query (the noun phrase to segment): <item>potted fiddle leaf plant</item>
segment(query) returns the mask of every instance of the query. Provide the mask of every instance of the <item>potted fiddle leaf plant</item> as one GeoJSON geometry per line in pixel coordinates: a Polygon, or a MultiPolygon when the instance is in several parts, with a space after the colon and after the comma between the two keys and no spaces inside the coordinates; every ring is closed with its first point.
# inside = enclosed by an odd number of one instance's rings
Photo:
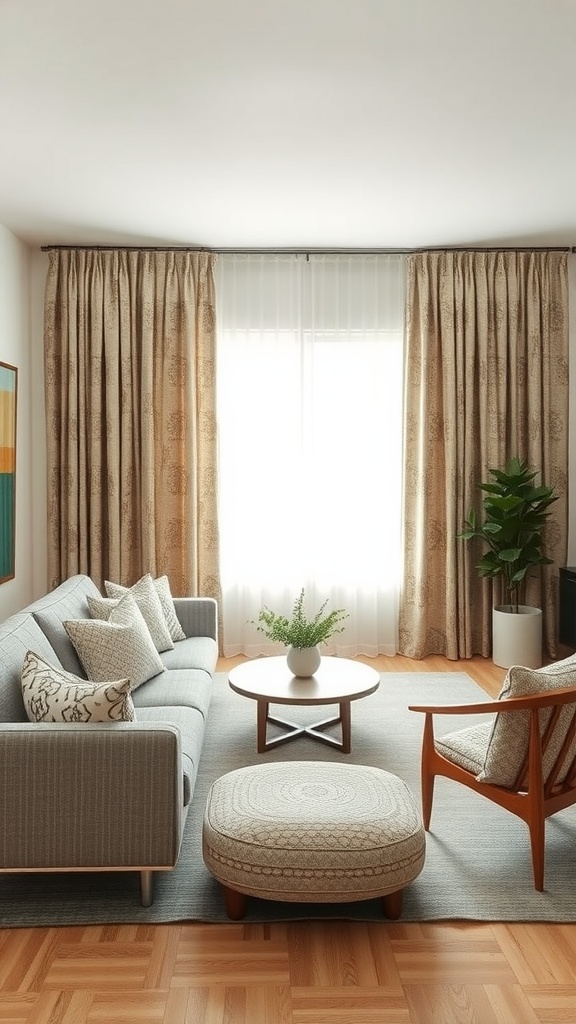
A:
{"type": "Polygon", "coordinates": [[[504,469],[489,469],[492,479],[479,485],[484,494],[482,516],[478,517],[475,510],[471,510],[459,537],[467,541],[478,537],[487,548],[476,567],[481,577],[500,581],[505,603],[493,607],[493,662],[504,668],[518,663],[535,669],[542,664],[542,610],[522,603],[526,577],[531,569],[553,563],[544,552],[544,529],[550,514],[550,507],[558,498],[553,487],[534,483],[537,473],[524,461],[515,456],[509,460],[504,469]]]}
{"type": "Polygon", "coordinates": [[[320,665],[321,657],[318,645],[326,642],[335,634],[343,631],[342,621],[349,616],[345,609],[337,609],[327,612],[328,598],[324,602],[312,617],[304,612],[305,591],[303,587],[295,601],[289,617],[273,611],[266,606],[262,608],[256,621],[252,620],[253,625],[270,640],[284,644],[287,648],[287,665],[295,676],[307,677],[313,675],[320,665]]]}

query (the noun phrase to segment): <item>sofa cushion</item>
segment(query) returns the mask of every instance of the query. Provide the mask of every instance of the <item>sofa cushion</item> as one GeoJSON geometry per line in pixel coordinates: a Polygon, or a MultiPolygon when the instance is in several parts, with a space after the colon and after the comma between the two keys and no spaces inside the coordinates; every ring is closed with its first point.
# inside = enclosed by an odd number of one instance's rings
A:
{"type": "Polygon", "coordinates": [[[24,703],[30,722],[60,722],[64,723],[131,721],[135,720],[134,706],[130,694],[130,679],[96,683],[87,681],[54,666],[32,651],[28,651],[24,661],[21,677],[24,703]]]}
{"type": "Polygon", "coordinates": [[[194,790],[204,735],[204,719],[196,708],[170,706],[166,707],[159,706],[154,708],[144,708],[137,710],[138,723],[159,722],[177,726],[180,730],[184,783],[184,806],[188,805],[192,797],[194,790]]]}
{"type": "Polygon", "coordinates": [[[134,703],[136,708],[161,706],[172,707],[180,706],[197,708],[205,719],[208,712],[213,686],[211,676],[202,671],[190,669],[183,670],[168,670],[141,685],[133,695],[134,703]]]}
{"type": "MultiPolygon", "coordinates": [[[[148,574],[130,588],[105,580],[105,589],[109,598],[115,598],[122,597],[125,593],[130,592],[137,596],[145,584],[146,588],[151,584],[157,597],[164,618],[164,622],[172,641],[183,640],[185,635],[176,616],[168,579],[164,576],[153,580],[152,575],[148,574]]],[[[169,649],[170,645],[157,649],[162,650],[169,649]]]]}
{"type": "Polygon", "coordinates": [[[161,659],[166,669],[188,669],[192,667],[212,674],[216,666],[218,654],[217,642],[210,637],[192,637],[175,643],[174,648],[170,651],[162,652],[161,659]]]}
{"type": "MultiPolygon", "coordinates": [[[[101,596],[100,592],[92,580],[88,576],[78,575],[67,580],[56,589],[38,600],[31,607],[32,614],[49,641],[57,655],[60,663],[65,670],[80,676],[86,676],[75,649],[63,626],[63,620],[87,618],[88,612],[86,601],[87,596],[101,596]]],[[[33,644],[29,644],[32,649],[39,649],[33,644]]]]}
{"type": "Polygon", "coordinates": [[[89,679],[96,682],[108,680],[114,676],[130,678],[132,691],[153,676],[165,670],[139,608],[131,594],[127,594],[111,612],[108,620],[90,619],[64,622],[64,626],[76,649],[89,679]]]}
{"type": "MultiPolygon", "coordinates": [[[[481,781],[508,787],[513,786],[527,754],[529,737],[529,712],[520,711],[496,716],[490,736],[483,768],[478,777],[481,781]]],[[[576,654],[537,670],[515,665],[509,669],[498,698],[502,700],[576,685],[576,654]]],[[[574,705],[568,705],[562,708],[554,734],[554,743],[548,746],[543,757],[543,776],[547,778],[560,751],[574,712],[574,705]]],[[[576,749],[576,737],[572,737],[566,750],[565,765],[569,764],[576,749]]],[[[540,732],[544,732],[552,714],[552,709],[540,712],[540,732]]],[[[564,781],[565,770],[561,770],[557,782],[564,781]]]]}

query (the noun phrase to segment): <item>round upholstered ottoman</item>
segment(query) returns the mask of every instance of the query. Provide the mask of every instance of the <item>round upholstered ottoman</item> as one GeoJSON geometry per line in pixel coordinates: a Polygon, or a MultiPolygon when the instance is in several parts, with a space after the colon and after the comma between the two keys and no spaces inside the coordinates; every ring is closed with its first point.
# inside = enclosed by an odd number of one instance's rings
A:
{"type": "Polygon", "coordinates": [[[245,913],[247,896],[290,902],[345,902],[381,898],[385,916],[396,919],[401,913],[403,890],[424,868],[425,838],[421,817],[409,788],[399,777],[375,767],[328,762],[298,761],[248,766],[226,774],[214,782],[207,801],[203,829],[203,857],[208,868],[224,888],[228,917],[239,920],[245,913]]]}

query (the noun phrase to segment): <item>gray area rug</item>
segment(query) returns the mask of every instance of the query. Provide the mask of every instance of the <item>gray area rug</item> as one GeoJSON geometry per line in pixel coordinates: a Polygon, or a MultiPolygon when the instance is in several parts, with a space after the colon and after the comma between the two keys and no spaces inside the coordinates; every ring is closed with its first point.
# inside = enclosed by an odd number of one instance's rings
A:
{"type": "MultiPolygon", "coordinates": [[[[256,704],[230,691],[225,675],[217,675],[193,805],[188,817],[180,861],[176,869],[156,877],[154,906],[141,908],[136,874],[0,875],[0,927],[193,921],[226,922],[227,918],[218,885],[204,867],[201,852],[201,826],[206,799],[212,780],[225,772],[247,764],[268,761],[309,760],[311,773],[317,760],[371,764],[401,776],[420,800],[419,765],[423,716],[407,711],[408,704],[472,702],[485,698],[479,687],[464,673],[383,673],[379,691],[352,704],[352,752],[349,756],[304,736],[260,756],[256,752],[256,704]]],[[[546,861],[546,891],[538,894],[533,887],[528,831],[524,824],[495,805],[447,779],[438,779],[424,870],[405,892],[402,921],[457,919],[515,921],[576,921],[576,807],[560,813],[547,822],[546,861]]],[[[291,904],[250,899],[246,923],[306,919],[382,920],[379,901],[334,905],[291,904]]],[[[290,708],[287,717],[307,722],[330,714],[323,708],[290,708]]],[[[446,717],[437,733],[468,725],[476,719],[446,717]]]]}

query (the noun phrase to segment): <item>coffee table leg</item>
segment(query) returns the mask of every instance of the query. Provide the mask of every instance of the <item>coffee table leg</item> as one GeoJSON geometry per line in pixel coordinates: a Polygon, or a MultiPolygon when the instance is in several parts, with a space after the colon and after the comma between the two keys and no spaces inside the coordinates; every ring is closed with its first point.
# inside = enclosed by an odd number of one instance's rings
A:
{"type": "Polygon", "coordinates": [[[266,740],[267,734],[267,724],[269,709],[269,702],[261,700],[257,700],[257,753],[265,752],[267,748],[266,740]]]}
{"type": "Polygon", "coordinates": [[[351,702],[349,701],[339,703],[342,733],[342,749],[343,753],[350,753],[351,749],[351,702]]]}

